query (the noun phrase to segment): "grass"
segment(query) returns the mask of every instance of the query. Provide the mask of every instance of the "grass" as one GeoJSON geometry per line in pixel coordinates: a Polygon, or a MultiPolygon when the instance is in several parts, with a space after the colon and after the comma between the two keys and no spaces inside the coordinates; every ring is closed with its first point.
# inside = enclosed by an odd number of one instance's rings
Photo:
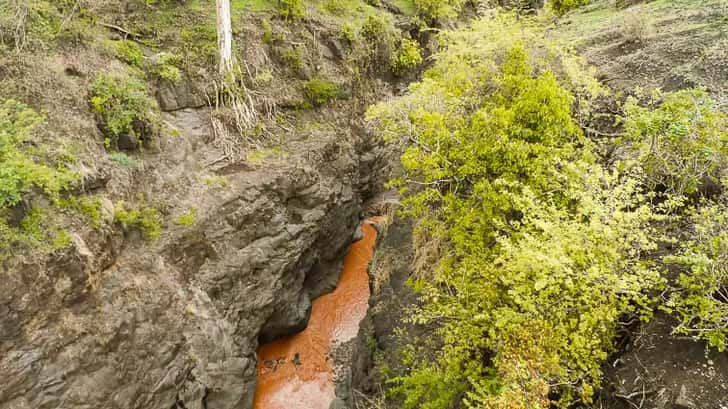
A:
{"type": "Polygon", "coordinates": [[[726,8],[724,0],[658,0],[623,9],[615,9],[612,0],[597,0],[590,4],[569,13],[563,18],[570,24],[561,25],[555,32],[557,37],[579,48],[586,46],[594,42],[596,38],[611,30],[618,29],[629,14],[634,12],[635,7],[639,7],[639,11],[642,16],[667,32],[677,32],[685,29],[692,25],[691,17],[698,15],[702,17],[698,25],[703,27],[715,25],[719,29],[724,24],[728,24],[724,12],[722,17],[718,11],[726,8]],[[705,11],[716,11],[713,18],[705,18],[705,11]]]}
{"type": "Polygon", "coordinates": [[[276,1],[272,0],[231,0],[231,8],[233,12],[243,12],[247,11],[256,12],[261,12],[265,11],[274,10],[276,6],[276,1]]]}
{"type": "Polygon", "coordinates": [[[728,89],[725,85],[726,66],[724,62],[727,54],[724,50],[728,20],[728,5],[725,0],[657,0],[618,10],[611,0],[596,0],[591,4],[566,14],[547,34],[554,42],[571,46],[597,67],[612,89],[628,93],[637,88],[648,90],[656,88],[671,90],[703,86],[709,89],[720,110],[728,110],[728,89]]]}

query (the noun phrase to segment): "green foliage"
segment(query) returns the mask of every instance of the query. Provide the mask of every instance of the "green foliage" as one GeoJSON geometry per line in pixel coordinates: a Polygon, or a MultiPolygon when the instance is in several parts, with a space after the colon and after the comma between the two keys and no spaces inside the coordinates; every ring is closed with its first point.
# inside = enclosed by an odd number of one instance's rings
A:
{"type": "Polygon", "coordinates": [[[183,43],[181,50],[185,61],[193,61],[202,63],[208,65],[212,65],[217,63],[218,54],[217,43],[217,32],[214,24],[206,24],[204,25],[196,25],[184,28],[180,32],[180,37],[183,43]]]}
{"type": "Polygon", "coordinates": [[[63,199],[59,202],[60,208],[70,209],[84,215],[95,229],[99,229],[102,225],[102,205],[101,200],[97,197],[90,197],[86,196],[78,197],[71,196],[63,199]]]}
{"type": "Polygon", "coordinates": [[[357,37],[357,33],[355,27],[349,23],[341,25],[339,33],[339,37],[344,40],[350,45],[356,42],[357,37]]]}
{"type": "Polygon", "coordinates": [[[679,195],[696,193],[701,186],[706,184],[719,185],[728,164],[728,116],[713,109],[713,102],[704,90],[694,89],[665,94],[657,108],[651,109],[639,106],[634,98],[629,99],[625,108],[626,114],[625,126],[626,140],[636,152],[636,156],[648,177],[647,181],[649,189],[664,188],[669,193],[679,195]]]}
{"type": "Polygon", "coordinates": [[[122,225],[125,229],[130,228],[137,228],[143,233],[144,237],[151,240],[157,239],[160,235],[162,230],[161,217],[157,209],[152,207],[128,208],[127,204],[123,202],[118,202],[115,207],[114,220],[122,225]]]}
{"type": "Polygon", "coordinates": [[[76,179],[76,175],[67,168],[64,164],[50,165],[51,159],[47,152],[48,146],[40,144],[33,140],[33,131],[44,122],[44,118],[22,103],[12,100],[5,100],[0,105],[0,209],[15,206],[20,202],[24,194],[34,188],[38,189],[53,198],[57,198],[60,192],[76,179]]]}
{"type": "Polygon", "coordinates": [[[195,225],[197,221],[197,210],[193,208],[187,211],[178,217],[178,219],[174,223],[181,226],[187,226],[187,227],[195,225]]]}
{"type": "Polygon", "coordinates": [[[136,161],[123,152],[114,152],[109,155],[111,160],[123,166],[131,168],[136,167],[136,161]]]}
{"type": "Polygon", "coordinates": [[[420,47],[418,42],[410,39],[403,39],[403,40],[399,47],[392,55],[390,59],[390,68],[395,75],[401,75],[408,71],[413,69],[422,64],[423,60],[420,47]]]}
{"type": "Polygon", "coordinates": [[[679,322],[674,331],[678,334],[687,335],[699,340],[706,340],[710,346],[717,348],[721,352],[726,350],[728,331],[728,207],[725,202],[715,203],[695,211],[691,218],[694,228],[690,239],[682,243],[678,255],[665,257],[665,261],[676,265],[682,269],[676,283],[676,287],[666,303],[667,310],[673,312],[679,322]]]}
{"type": "Polygon", "coordinates": [[[304,64],[303,56],[299,47],[295,47],[282,51],[281,56],[282,60],[292,69],[297,70],[303,68],[304,64]]]}
{"type": "Polygon", "coordinates": [[[376,71],[381,66],[386,66],[390,62],[391,54],[400,35],[399,31],[395,27],[393,21],[385,15],[377,14],[372,14],[363,22],[357,33],[346,32],[345,35],[351,37],[350,44],[355,45],[354,51],[350,58],[352,62],[366,72],[376,71]]]}
{"type": "Polygon", "coordinates": [[[291,20],[297,20],[303,18],[305,15],[305,6],[303,0],[278,0],[278,12],[284,19],[291,20]]]}
{"type": "Polygon", "coordinates": [[[101,74],[96,78],[91,87],[90,94],[90,101],[93,111],[99,116],[104,128],[111,138],[112,143],[116,143],[120,135],[127,134],[138,139],[140,135],[138,135],[140,124],[148,123],[153,109],[152,103],[148,95],[147,84],[133,77],[123,77],[101,74]]]}
{"type": "Polygon", "coordinates": [[[414,0],[414,4],[417,11],[418,16],[425,19],[425,21],[432,22],[439,19],[456,17],[465,1],[466,0],[414,0]]]}
{"type": "Polygon", "coordinates": [[[8,1],[0,1],[0,44],[20,50],[27,49],[40,49],[52,46],[61,40],[71,39],[82,36],[89,28],[80,18],[85,12],[74,0],[38,0],[8,1]]]}
{"type": "Polygon", "coordinates": [[[641,192],[641,176],[605,170],[597,163],[590,144],[577,125],[572,107],[588,105],[594,81],[572,76],[571,56],[545,45],[538,33],[521,26],[512,16],[500,16],[492,20],[479,20],[469,29],[445,35],[445,47],[423,81],[410,87],[410,93],[394,102],[374,107],[368,114],[388,141],[402,144],[403,177],[393,182],[404,193],[404,213],[419,220],[416,233],[418,245],[433,249],[436,256],[414,263],[421,267],[415,282],[424,302],[411,321],[436,327],[435,339],[429,343],[434,353],[406,353],[404,365],[412,370],[393,380],[393,392],[403,398],[403,408],[544,408],[590,402],[601,379],[601,366],[613,348],[619,317],[626,315],[649,319],[652,301],[646,294],[662,284],[659,274],[641,258],[642,252],[656,249],[651,223],[660,218],[641,192]]]}
{"type": "Polygon", "coordinates": [[[325,0],[323,7],[326,11],[332,14],[337,15],[343,15],[347,10],[350,5],[346,0],[325,0]]]}
{"type": "Polygon", "coordinates": [[[332,101],[338,97],[340,92],[338,84],[326,79],[319,78],[315,78],[304,83],[304,94],[311,103],[317,106],[323,105],[332,101]]]}
{"type": "Polygon", "coordinates": [[[261,22],[262,34],[262,39],[265,44],[273,44],[279,42],[283,40],[283,36],[279,33],[275,33],[271,24],[269,20],[264,20],[261,22]]]}
{"type": "Polygon", "coordinates": [[[140,68],[143,66],[144,58],[142,51],[138,44],[135,42],[127,40],[123,40],[119,41],[113,42],[115,54],[121,60],[133,66],[140,68]]]}
{"type": "Polygon", "coordinates": [[[177,83],[181,80],[182,76],[179,66],[181,65],[182,60],[180,56],[169,53],[161,53],[157,58],[157,59],[151,70],[155,74],[160,78],[169,81],[173,83],[177,83]]]}
{"type": "Polygon", "coordinates": [[[371,41],[378,42],[388,35],[392,23],[384,16],[377,14],[373,14],[368,16],[362,25],[360,31],[362,36],[366,39],[371,41]]]}
{"type": "Polygon", "coordinates": [[[561,15],[571,10],[585,5],[591,2],[591,0],[553,0],[550,2],[550,6],[556,14],[561,15]]]}

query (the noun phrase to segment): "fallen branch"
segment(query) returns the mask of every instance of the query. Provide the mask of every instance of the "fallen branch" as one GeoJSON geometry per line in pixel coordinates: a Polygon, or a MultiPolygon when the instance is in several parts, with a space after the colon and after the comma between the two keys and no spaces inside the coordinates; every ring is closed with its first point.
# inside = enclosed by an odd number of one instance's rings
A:
{"type": "Polygon", "coordinates": [[[143,37],[139,34],[134,33],[119,26],[114,24],[106,23],[102,22],[98,24],[102,25],[101,26],[113,29],[125,35],[127,37],[140,38],[143,37]]]}

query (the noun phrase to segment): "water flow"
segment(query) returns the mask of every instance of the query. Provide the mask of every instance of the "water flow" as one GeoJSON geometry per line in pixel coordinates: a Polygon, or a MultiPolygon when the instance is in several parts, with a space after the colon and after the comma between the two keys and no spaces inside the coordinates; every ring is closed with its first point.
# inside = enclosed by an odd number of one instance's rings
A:
{"type": "Polygon", "coordinates": [[[368,275],[368,264],[373,254],[377,231],[371,224],[382,220],[374,218],[365,221],[362,227],[364,235],[363,239],[353,244],[346,257],[338,286],[334,292],[323,296],[314,301],[308,327],[301,333],[261,346],[258,351],[257,386],[254,409],[328,409],[331,402],[335,398],[333,376],[329,353],[334,345],[348,341],[356,337],[360,323],[366,315],[370,293],[368,275]]]}

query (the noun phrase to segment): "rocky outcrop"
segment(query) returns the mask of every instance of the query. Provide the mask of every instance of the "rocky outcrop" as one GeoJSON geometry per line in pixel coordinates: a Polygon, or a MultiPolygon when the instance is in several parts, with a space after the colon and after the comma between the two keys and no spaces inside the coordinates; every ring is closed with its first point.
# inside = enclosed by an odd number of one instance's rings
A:
{"type": "MultiPolygon", "coordinates": [[[[361,324],[357,338],[338,347],[334,352],[336,387],[337,400],[329,408],[378,407],[375,403],[383,403],[383,380],[381,376],[384,366],[390,374],[404,373],[405,369],[401,367],[400,357],[405,345],[401,342],[407,342],[398,336],[398,331],[403,330],[414,337],[422,335],[422,329],[407,322],[410,308],[418,303],[416,294],[405,284],[410,276],[413,256],[411,222],[399,219],[384,228],[380,234],[375,255],[370,266],[370,285],[372,292],[368,314],[361,324]]],[[[381,201],[385,209],[392,205],[381,201]]]]}
{"type": "MultiPolygon", "coordinates": [[[[312,298],[332,289],[338,278],[340,262],[357,229],[366,184],[359,183],[360,174],[377,166],[378,152],[360,136],[356,143],[342,144],[339,135],[318,135],[289,143],[292,156],[274,163],[251,164],[244,160],[199,169],[221,155],[219,149],[210,144],[206,112],[186,110],[165,117],[167,124],[180,130],[181,135],[163,142],[162,155],[147,163],[144,186],[170,206],[168,218],[192,207],[198,212],[195,226],[168,224],[157,242],[143,241],[137,232],[125,232],[111,222],[113,205],[107,202],[104,228],[73,236],[72,244],[44,261],[15,259],[15,264],[0,272],[0,380],[0,409],[90,408],[174,408],[201,409],[251,408],[255,387],[255,353],[259,339],[268,340],[305,327],[312,298]],[[221,187],[199,181],[212,176],[226,180],[221,187]]],[[[112,179],[106,190],[120,189],[112,179]]]]}

